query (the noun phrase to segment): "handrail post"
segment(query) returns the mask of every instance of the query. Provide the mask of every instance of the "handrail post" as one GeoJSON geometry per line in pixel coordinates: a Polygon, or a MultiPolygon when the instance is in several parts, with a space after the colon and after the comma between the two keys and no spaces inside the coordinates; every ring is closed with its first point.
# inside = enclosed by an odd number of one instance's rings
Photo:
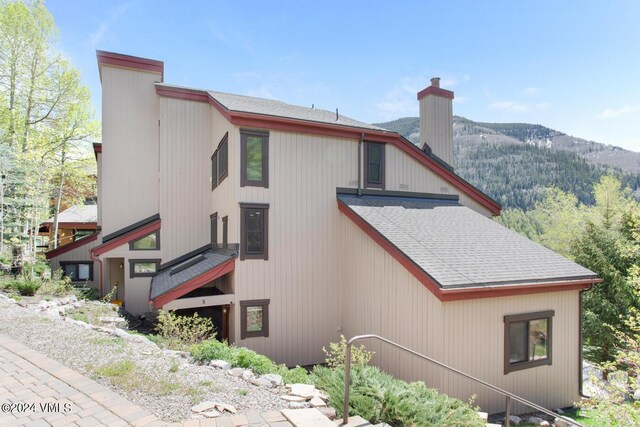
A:
{"type": "Polygon", "coordinates": [[[348,415],[349,399],[350,377],[351,351],[352,340],[347,343],[345,357],[345,376],[344,389],[343,412],[343,425],[348,424],[348,420],[349,414],[348,415]]]}
{"type": "Polygon", "coordinates": [[[511,398],[510,396],[506,396],[505,421],[504,424],[505,427],[510,427],[511,404],[511,398]]]}

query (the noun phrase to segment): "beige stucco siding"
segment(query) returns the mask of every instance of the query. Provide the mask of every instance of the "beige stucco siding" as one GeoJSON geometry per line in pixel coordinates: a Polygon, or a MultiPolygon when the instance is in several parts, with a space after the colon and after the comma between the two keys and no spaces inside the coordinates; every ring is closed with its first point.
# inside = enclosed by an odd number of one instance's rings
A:
{"type": "Polygon", "coordinates": [[[101,66],[102,84],[102,131],[103,145],[102,160],[101,221],[103,236],[111,233],[159,212],[158,194],[158,98],[155,92],[154,82],[160,80],[159,74],[101,66]]]}
{"type": "MultiPolygon", "coordinates": [[[[92,261],[89,251],[100,243],[99,239],[89,242],[82,246],[70,250],[50,260],[51,270],[55,272],[60,266],[60,262],[85,261],[92,261]]],[[[99,264],[94,261],[93,268],[93,280],[86,283],[97,289],[99,277],[99,264]]]]}
{"type": "Polygon", "coordinates": [[[210,106],[204,103],[170,98],[160,97],[160,192],[159,190],[161,226],[161,245],[166,262],[204,245],[209,243],[210,187],[211,143],[210,106]]]}
{"type": "MultiPolygon", "coordinates": [[[[367,333],[378,334],[539,404],[549,407],[570,406],[578,397],[578,291],[571,291],[442,303],[409,273],[405,268],[346,217],[342,216],[340,221],[342,255],[340,265],[344,275],[342,291],[344,312],[343,329],[347,337],[367,333]],[[504,374],[504,315],[554,310],[553,327],[553,364],[504,374]]],[[[366,344],[376,352],[375,363],[394,375],[409,380],[420,380],[452,396],[467,400],[475,393],[478,397],[477,402],[486,412],[504,411],[504,399],[469,381],[408,355],[404,355],[379,344],[366,344]]],[[[515,411],[527,410],[515,405],[515,411]]]]}
{"type": "Polygon", "coordinates": [[[492,216],[491,212],[486,208],[430,170],[400,149],[391,144],[386,144],[385,148],[386,164],[386,190],[395,191],[406,191],[436,194],[457,194],[460,199],[460,203],[486,216],[492,216]]]}
{"type": "MultiPolygon", "coordinates": [[[[341,283],[337,267],[339,238],[337,223],[339,213],[336,206],[336,187],[345,187],[357,176],[356,144],[346,140],[272,131],[269,140],[269,188],[245,187],[239,190],[239,202],[269,203],[269,260],[252,260],[238,261],[236,268],[236,290],[237,300],[269,298],[269,303],[270,338],[254,338],[236,341],[241,345],[249,346],[282,363],[293,364],[309,364],[323,361],[322,347],[337,339],[340,322],[340,300],[337,296],[341,283]]],[[[230,238],[238,238],[240,232],[239,225],[235,225],[230,238]]],[[[235,310],[236,322],[239,326],[239,310],[235,310]]]]}

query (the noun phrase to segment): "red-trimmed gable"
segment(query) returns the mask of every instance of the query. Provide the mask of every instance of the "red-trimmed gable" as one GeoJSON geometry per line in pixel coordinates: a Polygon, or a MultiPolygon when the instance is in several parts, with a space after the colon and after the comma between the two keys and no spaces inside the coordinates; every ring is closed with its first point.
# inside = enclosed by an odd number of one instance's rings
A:
{"type": "Polygon", "coordinates": [[[154,221],[126,233],[96,247],[91,250],[91,254],[94,256],[98,256],[105,253],[130,241],[147,235],[161,228],[161,220],[159,219],[154,221]]]}
{"type": "Polygon", "coordinates": [[[68,244],[49,251],[44,254],[47,260],[54,258],[72,250],[85,245],[91,242],[96,240],[98,236],[98,233],[94,233],[83,238],[68,244]]]}
{"type": "Polygon", "coordinates": [[[166,304],[222,276],[234,270],[237,256],[236,256],[204,273],[192,279],[167,293],[161,295],[151,301],[153,304],[154,308],[160,308],[166,304]]]}
{"type": "Polygon", "coordinates": [[[596,278],[550,282],[551,283],[535,283],[493,286],[474,287],[451,289],[444,289],[426,272],[409,257],[386,238],[342,201],[338,200],[338,209],[413,275],[418,281],[441,301],[444,302],[484,298],[489,298],[550,292],[555,292],[573,290],[584,290],[595,284],[602,282],[602,279],[596,278]]]}
{"type": "MultiPolygon", "coordinates": [[[[123,68],[158,73],[161,75],[161,81],[163,81],[164,75],[164,61],[155,60],[110,52],[97,50],[96,52],[99,69],[100,69],[102,65],[110,65],[123,68]]],[[[100,77],[101,75],[101,69],[100,71],[100,77]]]]}
{"type": "Polygon", "coordinates": [[[227,109],[210,95],[208,91],[175,87],[164,86],[156,86],[156,93],[161,96],[209,103],[218,111],[232,124],[239,126],[262,128],[352,139],[363,139],[391,143],[468,196],[486,208],[494,215],[499,215],[502,206],[456,174],[426,154],[413,144],[395,132],[360,128],[334,124],[324,123],[252,113],[232,111],[227,109]]]}

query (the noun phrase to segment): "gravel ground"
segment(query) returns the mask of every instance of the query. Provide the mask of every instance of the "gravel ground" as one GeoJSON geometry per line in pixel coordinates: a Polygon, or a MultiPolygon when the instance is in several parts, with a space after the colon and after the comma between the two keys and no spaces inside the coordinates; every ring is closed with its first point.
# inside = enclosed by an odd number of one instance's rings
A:
{"type": "Polygon", "coordinates": [[[282,388],[270,389],[259,388],[240,378],[231,376],[215,368],[193,364],[186,358],[170,351],[160,349],[154,344],[145,339],[137,342],[115,336],[109,333],[92,330],[74,322],[65,321],[63,317],[53,316],[42,311],[36,311],[37,300],[26,298],[17,305],[0,294],[0,334],[5,334],[112,389],[128,398],[134,403],[149,410],[159,418],[173,422],[192,418],[191,407],[200,401],[207,400],[233,405],[239,411],[265,411],[285,409],[288,403],[278,397],[285,392],[282,388]],[[103,366],[111,367],[124,361],[134,362],[135,366],[129,376],[106,378],[95,374],[103,366]]]}

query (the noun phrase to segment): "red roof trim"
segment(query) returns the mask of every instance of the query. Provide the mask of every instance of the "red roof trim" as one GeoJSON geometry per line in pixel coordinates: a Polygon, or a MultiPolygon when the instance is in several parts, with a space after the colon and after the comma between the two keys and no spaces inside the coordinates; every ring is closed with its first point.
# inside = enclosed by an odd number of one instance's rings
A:
{"type": "Polygon", "coordinates": [[[478,288],[444,289],[420,267],[413,262],[408,256],[394,245],[372,226],[345,204],[338,199],[338,208],[342,212],[412,274],[421,283],[442,302],[458,301],[463,300],[500,297],[540,293],[587,289],[594,284],[602,282],[602,279],[597,278],[571,281],[529,284],[508,285],[478,288]]]}
{"type": "MultiPolygon", "coordinates": [[[[93,221],[89,222],[59,222],[58,224],[58,228],[70,228],[87,227],[91,227],[96,228],[97,226],[97,222],[93,221]]],[[[51,226],[54,224],[51,222],[45,222],[40,224],[42,225],[40,226],[51,226]]]]}
{"type": "Polygon", "coordinates": [[[109,65],[143,71],[158,73],[161,75],[161,81],[164,77],[164,61],[155,60],[110,52],[97,50],[96,53],[99,67],[103,65],[109,65]]]}
{"type": "Polygon", "coordinates": [[[204,97],[231,123],[237,126],[241,126],[272,129],[352,139],[359,139],[364,134],[365,139],[393,144],[423,165],[441,177],[487,209],[494,215],[499,215],[501,206],[476,188],[436,161],[397,133],[370,129],[351,127],[335,124],[316,122],[244,112],[230,111],[205,91],[163,86],[157,86],[156,91],[159,95],[202,102],[207,102],[204,97]]]}
{"type": "Polygon", "coordinates": [[[100,143],[94,143],[93,145],[94,153],[102,153],[102,144],[100,143]]]}
{"type": "Polygon", "coordinates": [[[433,95],[443,97],[452,100],[454,99],[454,92],[433,86],[430,86],[417,93],[417,99],[420,100],[428,95],[433,95]]]}
{"type": "Polygon", "coordinates": [[[155,299],[151,301],[155,308],[159,308],[168,303],[214,280],[234,270],[236,257],[234,257],[206,272],[201,275],[196,277],[181,285],[175,289],[165,294],[159,296],[155,299]]]}
{"type": "Polygon", "coordinates": [[[95,233],[80,239],[68,244],[49,251],[44,254],[47,260],[58,256],[96,240],[98,236],[98,233],[95,233]]]}
{"type": "Polygon", "coordinates": [[[92,249],[91,252],[93,256],[97,256],[107,252],[130,241],[147,235],[161,228],[161,220],[159,219],[139,228],[131,231],[98,246],[92,249]]]}

